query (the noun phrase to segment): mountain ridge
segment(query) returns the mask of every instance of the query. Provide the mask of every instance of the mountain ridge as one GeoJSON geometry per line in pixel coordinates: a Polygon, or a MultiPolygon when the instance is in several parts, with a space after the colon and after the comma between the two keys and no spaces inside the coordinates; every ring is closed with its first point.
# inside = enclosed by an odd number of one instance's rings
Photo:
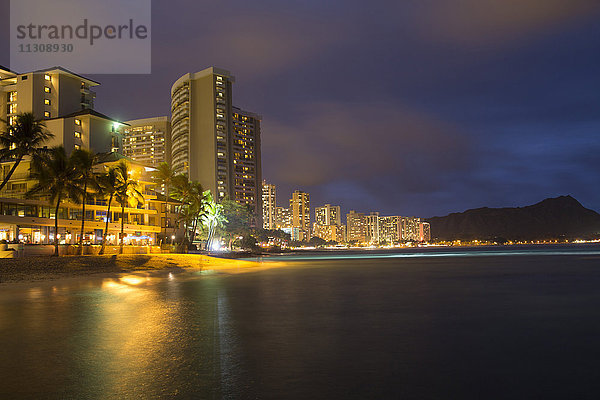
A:
{"type": "Polygon", "coordinates": [[[472,240],[476,239],[485,240],[500,238],[507,240],[585,239],[600,236],[600,214],[593,210],[585,208],[582,204],[570,195],[544,199],[536,204],[520,207],[513,207],[497,208],[483,207],[467,210],[463,212],[452,213],[442,217],[433,217],[424,219],[431,224],[431,231],[432,239],[445,240],[472,240]]]}

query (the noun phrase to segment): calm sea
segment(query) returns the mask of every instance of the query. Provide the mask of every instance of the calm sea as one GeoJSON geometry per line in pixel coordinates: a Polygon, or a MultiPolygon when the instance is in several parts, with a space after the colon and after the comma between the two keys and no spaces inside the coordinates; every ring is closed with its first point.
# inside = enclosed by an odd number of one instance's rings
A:
{"type": "Polygon", "coordinates": [[[0,284],[0,399],[141,399],[145,398],[226,399],[600,399],[600,245],[523,248],[443,249],[391,252],[312,253],[271,258],[265,262],[285,263],[287,267],[233,275],[215,274],[175,275],[147,278],[142,275],[22,284],[0,284]]]}

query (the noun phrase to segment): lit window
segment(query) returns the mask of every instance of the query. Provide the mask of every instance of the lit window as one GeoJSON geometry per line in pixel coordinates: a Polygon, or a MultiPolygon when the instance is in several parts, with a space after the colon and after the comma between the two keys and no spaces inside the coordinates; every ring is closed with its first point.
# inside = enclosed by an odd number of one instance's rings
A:
{"type": "Polygon", "coordinates": [[[47,86],[45,86],[44,89],[45,93],[51,93],[51,88],[47,86]]]}
{"type": "Polygon", "coordinates": [[[45,105],[49,105],[51,104],[50,99],[45,99],[44,102],[45,105]]]}
{"type": "Polygon", "coordinates": [[[44,117],[49,118],[50,118],[50,112],[46,111],[44,113],[44,117]]]}
{"type": "Polygon", "coordinates": [[[75,125],[80,126],[81,126],[81,120],[77,119],[74,120],[75,125]]]}
{"type": "Polygon", "coordinates": [[[77,144],[75,144],[74,147],[76,150],[80,150],[81,148],[81,146],[77,144]]]}
{"type": "Polygon", "coordinates": [[[44,76],[45,80],[50,81],[51,79],[50,75],[46,74],[44,76]]]}
{"type": "Polygon", "coordinates": [[[77,138],[81,139],[81,133],[77,131],[75,131],[74,134],[75,138],[77,138]]]}

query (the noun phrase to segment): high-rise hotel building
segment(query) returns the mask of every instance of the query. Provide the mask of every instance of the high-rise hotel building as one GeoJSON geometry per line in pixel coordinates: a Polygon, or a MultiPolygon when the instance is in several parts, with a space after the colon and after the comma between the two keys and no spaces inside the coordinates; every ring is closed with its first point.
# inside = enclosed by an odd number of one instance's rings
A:
{"type": "Polygon", "coordinates": [[[169,116],[158,117],[141,119],[126,121],[126,125],[121,128],[123,135],[123,154],[127,157],[139,163],[149,166],[155,167],[164,162],[170,163],[170,155],[171,126],[169,116]]]}
{"type": "Polygon", "coordinates": [[[229,170],[231,175],[230,180],[231,184],[230,197],[237,202],[248,206],[252,209],[254,214],[259,220],[255,221],[255,226],[262,226],[262,181],[260,125],[261,119],[259,115],[233,107],[230,158],[229,170]]]}
{"type": "Polygon", "coordinates": [[[346,222],[347,242],[353,242],[362,243],[366,241],[366,218],[364,213],[358,213],[352,210],[346,215],[346,222]]]}
{"type": "Polygon", "coordinates": [[[327,241],[334,241],[340,243],[345,241],[345,227],[341,223],[341,215],[340,206],[333,206],[329,204],[325,204],[324,206],[315,208],[315,220],[313,225],[312,236],[315,237],[319,237],[327,241]]]}
{"type": "Polygon", "coordinates": [[[408,242],[426,242],[431,240],[430,224],[417,217],[403,217],[399,220],[400,228],[399,226],[400,234],[400,240],[408,242]]]}
{"type": "Polygon", "coordinates": [[[232,86],[236,78],[228,71],[211,67],[196,73],[188,73],[177,80],[173,85],[171,91],[171,161],[174,172],[187,174],[189,179],[200,182],[205,189],[210,189],[217,201],[228,197],[242,204],[250,205],[257,214],[258,219],[262,219],[261,173],[260,154],[260,116],[232,107],[232,86]]]}
{"type": "Polygon", "coordinates": [[[292,194],[290,201],[291,223],[293,228],[298,228],[299,232],[299,240],[309,240],[311,236],[310,229],[310,199],[308,193],[297,190],[292,194]]]}
{"type": "Polygon", "coordinates": [[[371,212],[370,214],[365,216],[365,222],[366,230],[365,228],[366,236],[366,242],[373,244],[378,244],[380,240],[380,212],[371,212]]]}
{"type": "Polygon", "coordinates": [[[188,175],[189,179],[200,182],[205,189],[211,190],[216,199],[221,199],[230,196],[229,165],[232,110],[231,94],[234,77],[227,71],[212,67],[196,73],[188,73],[177,80],[173,85],[171,91],[171,119],[172,129],[171,134],[172,142],[171,156],[173,169],[178,173],[184,173],[188,175]]]}
{"type": "Polygon", "coordinates": [[[340,206],[333,206],[329,204],[325,204],[324,206],[315,208],[315,223],[322,225],[341,225],[341,217],[340,206]]]}
{"type": "Polygon", "coordinates": [[[263,228],[272,230],[277,228],[277,220],[276,211],[277,207],[276,202],[276,186],[273,184],[268,184],[263,179],[262,188],[262,196],[263,218],[263,228]]]}

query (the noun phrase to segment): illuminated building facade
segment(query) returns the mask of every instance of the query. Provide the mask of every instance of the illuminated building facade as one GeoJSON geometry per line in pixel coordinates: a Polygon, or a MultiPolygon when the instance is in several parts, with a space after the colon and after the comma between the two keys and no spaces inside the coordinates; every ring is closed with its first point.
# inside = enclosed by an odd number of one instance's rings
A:
{"type": "Polygon", "coordinates": [[[405,242],[415,241],[419,241],[420,233],[420,219],[415,217],[403,217],[401,221],[401,240],[405,242]]]}
{"type": "Polygon", "coordinates": [[[346,241],[346,230],[344,225],[325,225],[314,223],[313,226],[312,237],[318,237],[328,242],[332,242],[343,243],[346,241]]]}
{"type": "Polygon", "coordinates": [[[319,237],[327,241],[334,241],[340,243],[345,242],[345,228],[341,223],[341,215],[340,206],[333,206],[329,204],[323,205],[325,206],[315,208],[315,220],[313,226],[312,237],[319,237]]]}
{"type": "MultiPolygon", "coordinates": [[[[155,244],[161,231],[159,210],[163,203],[157,199],[152,187],[150,172],[142,165],[129,163],[133,175],[140,183],[145,200],[144,204],[136,207],[126,206],[124,216],[121,215],[121,206],[113,199],[110,214],[107,214],[107,200],[90,197],[86,204],[86,216],[84,242],[88,244],[100,244],[105,226],[106,218],[109,218],[108,243],[114,245],[118,244],[118,237],[121,227],[121,219],[125,218],[124,231],[126,235],[125,243],[135,243],[155,244]]],[[[45,196],[33,199],[25,198],[25,193],[37,183],[28,177],[31,160],[27,159],[20,163],[6,186],[0,193],[0,240],[17,241],[34,244],[52,244],[54,239],[55,205],[45,196]]],[[[61,244],[75,244],[79,241],[82,213],[82,205],[65,200],[61,205],[58,212],[58,233],[61,244]]],[[[97,171],[103,171],[106,167],[117,164],[123,157],[115,153],[101,154],[100,162],[96,167],[97,171]]],[[[3,174],[12,163],[1,163],[3,174]]]]}
{"type": "Polygon", "coordinates": [[[340,206],[333,206],[329,204],[325,204],[324,206],[315,208],[315,223],[322,225],[341,225],[341,217],[340,206]]]}
{"type": "Polygon", "coordinates": [[[268,184],[263,179],[262,186],[262,197],[263,219],[263,229],[276,229],[277,218],[276,215],[276,186],[273,184],[268,184]]]}
{"type": "Polygon", "coordinates": [[[275,207],[275,229],[292,228],[292,216],[290,208],[280,207],[275,207]]]}
{"type": "Polygon", "coordinates": [[[55,118],[85,109],[93,109],[93,100],[96,94],[90,89],[99,83],[59,67],[19,74],[0,67],[0,90],[3,94],[0,101],[0,118],[11,123],[17,113],[32,112],[37,120],[55,118]]]}
{"type": "Polygon", "coordinates": [[[399,240],[401,231],[400,226],[400,222],[403,217],[397,216],[380,216],[379,219],[379,242],[382,243],[384,242],[389,245],[397,244],[399,240]]]}
{"type": "Polygon", "coordinates": [[[430,223],[426,222],[421,222],[420,231],[420,241],[423,242],[430,242],[431,240],[431,234],[430,223]]]}
{"type": "Polygon", "coordinates": [[[370,214],[365,216],[365,234],[366,232],[365,241],[368,243],[374,244],[378,244],[380,240],[379,221],[379,212],[371,212],[370,214]]]}
{"type": "Polygon", "coordinates": [[[420,218],[414,217],[402,217],[401,223],[401,240],[405,242],[425,242],[431,240],[430,224],[424,221],[420,218]]]}
{"type": "Polygon", "coordinates": [[[233,113],[232,106],[232,85],[235,79],[229,71],[211,67],[196,73],[188,73],[177,80],[173,85],[171,91],[171,154],[172,166],[175,172],[186,174],[190,180],[197,181],[206,189],[211,191],[216,200],[221,200],[227,197],[232,198],[230,177],[232,124],[233,113]]]}
{"type": "Polygon", "coordinates": [[[310,199],[308,193],[297,190],[292,195],[290,202],[291,219],[292,227],[298,228],[299,232],[299,240],[309,240],[311,236],[310,227],[310,199]]]}
{"type": "Polygon", "coordinates": [[[128,125],[121,127],[123,138],[123,154],[132,160],[148,166],[156,167],[163,162],[170,163],[170,155],[171,126],[169,117],[159,117],[133,120],[124,122],[128,125]]]}
{"type": "MultiPolygon", "coordinates": [[[[0,98],[2,102],[0,117],[11,123],[18,113],[31,112],[37,119],[41,119],[54,137],[44,144],[48,147],[63,145],[68,154],[75,149],[86,149],[98,154],[98,163],[95,168],[100,171],[123,160],[120,128],[125,124],[93,110],[93,100],[96,94],[90,89],[99,83],[58,67],[24,74],[19,74],[0,68],[0,98]]],[[[20,162],[7,185],[0,192],[0,240],[19,241],[29,243],[49,244],[53,242],[55,235],[59,235],[60,243],[71,244],[78,242],[82,216],[82,207],[65,199],[55,216],[55,204],[50,204],[48,197],[25,198],[25,193],[37,183],[29,177],[31,159],[27,157],[20,162]],[[54,222],[58,218],[58,232],[54,232],[54,222]]],[[[96,244],[100,242],[107,218],[109,222],[108,242],[116,245],[121,219],[125,219],[126,243],[156,243],[157,235],[161,230],[159,212],[161,204],[152,188],[149,168],[128,159],[133,174],[142,186],[145,203],[136,207],[126,207],[123,217],[115,199],[107,216],[107,200],[89,198],[86,206],[85,243],[96,244]]],[[[4,178],[14,164],[11,160],[0,163],[0,180],[4,178]]]]}
{"type": "Polygon", "coordinates": [[[358,213],[352,210],[346,215],[346,231],[347,241],[350,242],[362,243],[366,242],[366,219],[364,213],[358,213]]]}
{"type": "Polygon", "coordinates": [[[233,107],[231,141],[231,163],[230,168],[231,176],[229,180],[231,183],[230,194],[232,199],[238,203],[246,205],[250,207],[257,219],[254,226],[263,226],[262,205],[262,183],[260,127],[261,118],[259,115],[233,107]]]}
{"type": "MultiPolygon", "coordinates": [[[[81,148],[99,152],[122,152],[122,140],[119,132],[120,122],[93,110],[95,94],[91,89],[99,83],[59,67],[19,74],[0,67],[0,119],[12,124],[18,113],[31,112],[37,120],[44,120],[48,130],[54,134],[53,138],[44,144],[48,147],[63,145],[68,153],[75,149],[81,148]]],[[[5,129],[4,123],[0,122],[0,131],[5,129]]]]}
{"type": "Polygon", "coordinates": [[[259,115],[232,106],[232,88],[235,78],[230,72],[219,68],[211,67],[196,73],[188,73],[177,80],[171,87],[171,163],[175,173],[184,173],[193,181],[198,181],[205,189],[210,190],[217,201],[228,198],[250,207],[254,213],[256,226],[262,226],[262,179],[260,147],[261,119],[259,115]]]}

